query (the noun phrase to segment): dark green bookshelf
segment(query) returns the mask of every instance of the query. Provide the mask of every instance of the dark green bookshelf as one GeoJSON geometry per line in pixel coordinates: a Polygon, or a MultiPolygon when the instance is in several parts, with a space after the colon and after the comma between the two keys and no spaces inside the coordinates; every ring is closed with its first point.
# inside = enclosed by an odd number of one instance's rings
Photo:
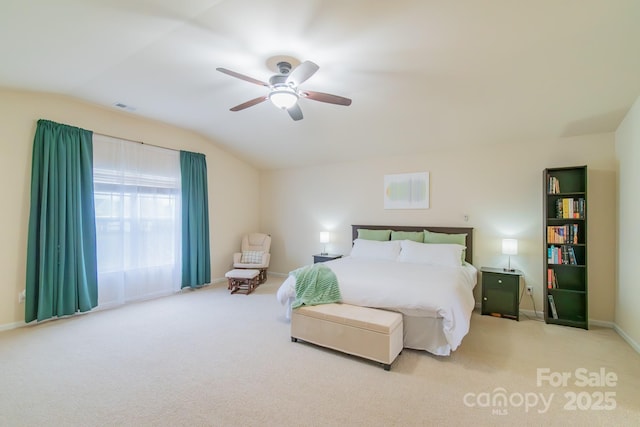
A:
{"type": "Polygon", "coordinates": [[[543,232],[545,244],[544,265],[545,290],[544,295],[544,315],[546,323],[588,329],[588,296],[587,257],[588,248],[587,241],[587,166],[577,166],[575,167],[549,168],[544,170],[543,177],[544,183],[543,232]],[[556,310],[557,318],[554,317],[549,297],[551,294],[556,310]]]}

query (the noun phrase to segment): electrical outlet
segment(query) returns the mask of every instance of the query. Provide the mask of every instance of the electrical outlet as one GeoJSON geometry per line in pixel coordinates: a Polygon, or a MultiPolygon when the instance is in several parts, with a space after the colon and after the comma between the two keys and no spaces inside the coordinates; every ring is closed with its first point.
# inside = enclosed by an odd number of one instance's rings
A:
{"type": "Polygon", "coordinates": [[[24,290],[19,293],[18,300],[19,303],[24,303],[24,302],[26,298],[26,290],[24,290]]]}
{"type": "Polygon", "coordinates": [[[533,290],[532,286],[527,286],[526,289],[526,291],[528,295],[532,295],[533,294],[533,290]]]}

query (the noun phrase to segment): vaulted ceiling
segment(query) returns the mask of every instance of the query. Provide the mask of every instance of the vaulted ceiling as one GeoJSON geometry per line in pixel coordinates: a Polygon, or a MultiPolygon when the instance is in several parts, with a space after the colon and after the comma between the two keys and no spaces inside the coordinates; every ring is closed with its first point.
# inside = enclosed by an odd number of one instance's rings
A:
{"type": "Polygon", "coordinates": [[[531,143],[544,139],[614,131],[640,92],[640,0],[548,0],[526,1],[502,0],[400,0],[390,1],[352,0],[3,0],[0,4],[0,86],[58,93],[167,122],[202,134],[263,170],[346,161],[367,156],[403,155],[446,147],[463,148],[476,144],[531,143]],[[300,99],[304,119],[296,122],[267,101],[236,113],[228,108],[265,94],[267,89],[215,71],[221,66],[266,82],[274,72],[274,59],[284,56],[316,62],[321,68],[301,87],[351,98],[354,103],[348,107],[300,99]]]}

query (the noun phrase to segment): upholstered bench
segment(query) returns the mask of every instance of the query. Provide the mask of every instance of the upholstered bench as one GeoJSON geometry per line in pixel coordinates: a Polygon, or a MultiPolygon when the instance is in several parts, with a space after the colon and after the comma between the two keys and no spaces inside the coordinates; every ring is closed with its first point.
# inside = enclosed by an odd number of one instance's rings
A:
{"type": "Polygon", "coordinates": [[[295,343],[298,339],[314,344],[382,363],[385,370],[390,370],[391,365],[403,348],[403,328],[402,315],[399,313],[376,309],[345,304],[335,303],[300,307],[292,311],[291,326],[291,340],[295,343]]]}
{"type": "Polygon", "coordinates": [[[259,281],[260,271],[256,269],[234,269],[225,273],[225,276],[228,280],[228,288],[232,293],[239,293],[250,294],[260,283],[259,281]]]}

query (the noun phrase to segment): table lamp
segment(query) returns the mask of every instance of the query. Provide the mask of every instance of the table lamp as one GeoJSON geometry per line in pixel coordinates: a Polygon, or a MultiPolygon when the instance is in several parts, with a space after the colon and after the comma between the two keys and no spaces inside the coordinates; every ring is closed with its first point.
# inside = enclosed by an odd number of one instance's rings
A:
{"type": "Polygon", "coordinates": [[[518,251],[518,243],[516,239],[502,239],[502,253],[509,256],[508,267],[503,269],[504,271],[513,272],[516,270],[510,267],[510,255],[517,255],[518,251]]]}
{"type": "Polygon", "coordinates": [[[327,231],[323,231],[321,232],[320,233],[320,241],[323,245],[324,244],[323,252],[321,252],[321,255],[327,255],[326,248],[326,244],[329,243],[330,239],[330,233],[327,231]]]}

